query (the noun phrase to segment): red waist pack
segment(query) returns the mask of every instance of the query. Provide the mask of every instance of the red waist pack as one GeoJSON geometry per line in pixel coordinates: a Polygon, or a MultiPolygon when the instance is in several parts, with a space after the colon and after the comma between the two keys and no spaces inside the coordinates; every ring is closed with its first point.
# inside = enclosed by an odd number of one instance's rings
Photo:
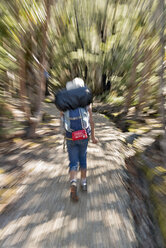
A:
{"type": "Polygon", "coordinates": [[[72,140],[74,141],[78,140],[87,139],[88,137],[86,131],[87,130],[82,129],[84,130],[80,130],[73,132],[72,133],[72,140]]]}

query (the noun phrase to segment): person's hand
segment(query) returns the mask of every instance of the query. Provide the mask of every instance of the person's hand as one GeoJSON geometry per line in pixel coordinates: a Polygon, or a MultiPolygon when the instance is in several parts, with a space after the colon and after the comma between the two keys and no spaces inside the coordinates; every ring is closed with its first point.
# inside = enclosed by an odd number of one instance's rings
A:
{"type": "Polygon", "coordinates": [[[98,139],[94,137],[90,138],[92,139],[92,143],[97,144],[98,143],[98,139]]]}

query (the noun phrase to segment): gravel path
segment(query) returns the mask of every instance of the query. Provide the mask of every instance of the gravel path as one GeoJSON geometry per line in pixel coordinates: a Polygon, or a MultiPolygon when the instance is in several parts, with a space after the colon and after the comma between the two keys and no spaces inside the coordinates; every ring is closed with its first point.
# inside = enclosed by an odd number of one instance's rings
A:
{"type": "Polygon", "coordinates": [[[19,184],[20,196],[16,202],[6,211],[0,217],[0,247],[3,248],[46,248],[65,248],[130,248],[137,247],[137,243],[133,218],[130,209],[130,198],[124,186],[123,179],[125,177],[124,162],[125,157],[129,155],[129,151],[124,143],[120,133],[110,121],[98,114],[94,115],[96,130],[96,135],[100,142],[96,145],[89,143],[88,150],[88,193],[82,193],[79,191],[79,202],[75,203],[71,202],[69,196],[69,182],[67,153],[63,151],[62,146],[63,141],[62,136],[59,131],[59,123],[57,113],[54,106],[54,114],[51,108],[46,109],[50,114],[55,115],[55,133],[48,134],[49,140],[43,139],[42,147],[40,146],[32,150],[28,155],[29,158],[24,167],[28,172],[28,176],[19,184]]]}

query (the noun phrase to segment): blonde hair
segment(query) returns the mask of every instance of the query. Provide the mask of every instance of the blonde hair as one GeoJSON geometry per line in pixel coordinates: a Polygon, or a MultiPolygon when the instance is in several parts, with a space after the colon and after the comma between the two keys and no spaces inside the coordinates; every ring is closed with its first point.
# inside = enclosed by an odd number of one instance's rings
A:
{"type": "Polygon", "coordinates": [[[66,89],[69,90],[75,89],[80,87],[84,87],[84,83],[83,79],[77,77],[73,79],[73,80],[66,83],[66,89]]]}

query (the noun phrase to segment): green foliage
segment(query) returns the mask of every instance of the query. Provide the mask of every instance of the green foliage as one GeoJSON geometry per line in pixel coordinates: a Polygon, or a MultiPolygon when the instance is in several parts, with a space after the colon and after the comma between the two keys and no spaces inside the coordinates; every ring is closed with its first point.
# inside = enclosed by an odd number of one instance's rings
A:
{"type": "Polygon", "coordinates": [[[0,103],[0,117],[5,117],[11,119],[13,118],[12,112],[11,112],[5,103],[1,102],[0,103]]]}
{"type": "MultiPolygon", "coordinates": [[[[97,0],[93,3],[89,0],[88,1],[82,0],[78,1],[74,0],[65,1],[67,0],[57,1],[53,0],[52,2],[49,22],[47,48],[46,55],[49,72],[51,76],[49,84],[50,91],[54,91],[57,88],[64,87],[66,82],[77,76],[82,77],[95,94],[102,94],[103,90],[103,85],[102,76],[106,74],[106,82],[111,81],[111,95],[103,98],[109,101],[124,105],[130,96],[132,98],[129,104],[135,106],[145,102],[145,99],[141,99],[140,94],[142,84],[146,83],[147,94],[146,99],[146,105],[150,104],[154,106],[158,106],[159,79],[158,75],[160,68],[160,40],[158,27],[160,14],[158,8],[157,2],[148,1],[124,0],[115,1],[97,0]],[[144,71],[151,61],[149,68],[150,72],[148,76],[144,71]],[[127,94],[133,88],[131,95],[127,94]],[[113,98],[112,91],[116,93],[113,98]],[[133,70],[135,65],[135,77],[133,70]]],[[[0,4],[1,9],[0,16],[0,36],[2,41],[0,44],[0,54],[2,59],[0,65],[4,79],[6,71],[12,71],[17,76],[19,76],[18,59],[18,53],[22,48],[25,52],[26,66],[35,69],[38,67],[38,61],[41,62],[42,52],[43,25],[46,15],[42,1],[30,0],[20,1],[22,0],[6,1],[3,0],[0,4]],[[24,35],[25,42],[24,45],[21,43],[24,35]]],[[[34,72],[33,74],[33,81],[37,80],[34,72]]]]}
{"type": "Polygon", "coordinates": [[[106,98],[106,102],[117,106],[120,106],[124,104],[124,97],[123,96],[119,96],[111,95],[106,98]]]}
{"type": "Polygon", "coordinates": [[[47,98],[45,98],[44,102],[48,103],[52,103],[53,101],[51,99],[47,98]]]}

